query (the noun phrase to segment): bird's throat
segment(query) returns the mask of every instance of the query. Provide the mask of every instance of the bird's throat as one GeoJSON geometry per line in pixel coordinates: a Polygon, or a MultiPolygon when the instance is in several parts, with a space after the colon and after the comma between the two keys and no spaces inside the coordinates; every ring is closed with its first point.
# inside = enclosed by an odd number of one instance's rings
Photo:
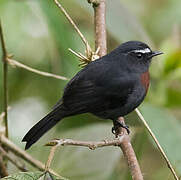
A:
{"type": "Polygon", "coordinates": [[[144,87],[146,91],[146,93],[147,93],[149,86],[150,76],[148,71],[147,71],[141,74],[141,82],[144,87]]]}

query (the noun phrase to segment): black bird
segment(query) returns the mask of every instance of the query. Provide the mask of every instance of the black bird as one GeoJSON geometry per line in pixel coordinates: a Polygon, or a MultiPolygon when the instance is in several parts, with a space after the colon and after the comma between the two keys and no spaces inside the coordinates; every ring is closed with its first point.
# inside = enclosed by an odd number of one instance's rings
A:
{"type": "MultiPolygon", "coordinates": [[[[89,112],[103,119],[110,119],[116,122],[118,117],[127,115],[129,113],[139,106],[144,99],[149,86],[149,73],[148,71],[152,57],[162,54],[162,52],[152,51],[149,46],[144,43],[137,41],[130,41],[122,44],[110,53],[90,63],[72,78],[65,87],[63,96],[54,107],[52,111],[29,130],[29,131],[24,137],[22,141],[26,141],[26,145],[25,149],[27,149],[38,140],[45,133],[65,117],[89,112]]],[[[120,125],[128,130],[127,125],[120,124],[120,125]]]]}

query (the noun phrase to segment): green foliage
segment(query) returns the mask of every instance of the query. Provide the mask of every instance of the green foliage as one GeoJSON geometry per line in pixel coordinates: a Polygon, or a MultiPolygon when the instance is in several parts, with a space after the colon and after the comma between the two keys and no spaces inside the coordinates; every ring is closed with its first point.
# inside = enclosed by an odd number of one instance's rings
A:
{"type": "Polygon", "coordinates": [[[174,73],[172,72],[176,70],[176,69],[180,69],[181,65],[181,50],[176,50],[171,54],[170,55],[167,59],[165,59],[164,75],[166,75],[170,73],[174,73]]]}
{"type": "Polygon", "coordinates": [[[49,173],[37,172],[22,172],[12,175],[9,176],[1,179],[2,180],[66,180],[61,178],[60,178],[53,175],[49,173]]]}
{"type": "MultiPolygon", "coordinates": [[[[161,145],[168,156],[169,160],[174,164],[178,172],[181,172],[181,158],[180,154],[181,144],[179,143],[181,140],[181,133],[180,135],[181,124],[175,117],[166,110],[162,108],[148,104],[143,104],[145,105],[141,106],[141,111],[144,117],[148,123],[150,127],[151,128],[158,139],[161,145]]],[[[152,139],[153,144],[155,144],[152,139]]],[[[166,163],[165,166],[166,168],[166,163]]]]}

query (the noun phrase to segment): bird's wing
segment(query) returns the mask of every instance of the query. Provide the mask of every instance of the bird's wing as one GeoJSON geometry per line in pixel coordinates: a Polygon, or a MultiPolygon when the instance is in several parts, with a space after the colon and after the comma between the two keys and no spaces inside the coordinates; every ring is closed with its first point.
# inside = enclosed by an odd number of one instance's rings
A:
{"type": "Polygon", "coordinates": [[[77,113],[82,113],[94,111],[94,109],[101,108],[108,108],[114,104],[121,101],[124,104],[126,101],[127,97],[131,92],[133,88],[134,83],[132,79],[128,77],[127,77],[123,74],[118,74],[112,73],[108,75],[106,70],[102,71],[101,72],[99,68],[96,73],[95,71],[95,67],[94,71],[89,69],[84,69],[86,70],[81,71],[69,82],[65,88],[63,97],[62,99],[64,106],[73,111],[77,113]]]}
{"type": "Polygon", "coordinates": [[[64,94],[62,99],[63,101],[64,106],[68,108],[69,110],[74,111],[78,113],[83,113],[87,112],[87,109],[89,109],[89,105],[90,106],[98,101],[99,97],[99,92],[95,85],[92,81],[86,80],[87,81],[81,80],[83,81],[79,80],[77,82],[73,81],[73,82],[68,84],[65,89],[64,94]]]}

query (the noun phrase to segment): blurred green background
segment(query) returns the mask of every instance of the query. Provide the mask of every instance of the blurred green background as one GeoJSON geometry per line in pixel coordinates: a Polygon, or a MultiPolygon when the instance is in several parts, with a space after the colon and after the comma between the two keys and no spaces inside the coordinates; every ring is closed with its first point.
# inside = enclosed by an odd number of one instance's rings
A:
{"type": "MultiPolygon", "coordinates": [[[[181,61],[181,0],[147,0],[149,1],[139,0],[135,1],[131,0],[107,0],[107,15],[108,51],[110,51],[123,42],[130,40],[140,40],[149,44],[153,49],[163,51],[165,54],[153,60],[150,72],[151,74],[151,85],[146,99],[140,108],[142,113],[160,142],[179,175],[181,175],[181,61]]],[[[68,51],[68,48],[84,53],[84,46],[79,37],[60,11],[51,0],[0,0],[0,16],[3,26],[6,44],[8,52],[13,54],[15,59],[25,64],[43,71],[51,72],[71,78],[76,72],[80,70],[78,59],[68,51]]],[[[48,112],[62,95],[63,89],[67,82],[34,74],[23,69],[9,67],[8,85],[9,89],[9,104],[12,108],[9,112],[9,123],[10,139],[23,148],[24,144],[21,141],[26,132],[48,112]]],[[[56,170],[60,175],[76,180],[90,180],[94,179],[105,180],[131,179],[126,163],[119,148],[115,147],[104,148],[91,151],[86,148],[72,147],[61,147],[57,152],[53,162],[52,168],[56,170]]],[[[111,129],[112,125],[111,121],[101,120],[89,114],[81,115],[67,118],[56,126],[28,151],[32,155],[45,163],[50,148],[41,146],[53,138],[68,138],[84,140],[99,140],[107,138],[112,138],[111,129]]],[[[137,117],[135,113],[131,113],[126,119],[127,124],[131,126],[132,142],[142,170],[145,180],[173,179],[171,174],[154,143],[137,117]]],[[[86,0],[62,0],[61,2],[88,40],[93,48],[94,46],[94,35],[93,10],[86,0]]],[[[1,76],[0,83],[1,92],[0,95],[0,110],[2,111],[3,100],[2,85],[2,62],[0,69],[1,76]]],[[[11,173],[17,172],[17,169],[13,166],[9,167],[11,173]]]]}

